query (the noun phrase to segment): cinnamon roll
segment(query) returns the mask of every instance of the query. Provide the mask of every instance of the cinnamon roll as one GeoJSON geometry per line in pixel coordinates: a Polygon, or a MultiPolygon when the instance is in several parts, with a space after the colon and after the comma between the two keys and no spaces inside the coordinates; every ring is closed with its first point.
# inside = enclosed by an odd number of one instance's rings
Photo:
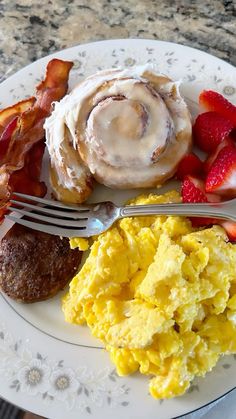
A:
{"type": "Polygon", "coordinates": [[[164,75],[155,73],[151,67],[143,66],[125,70],[115,69],[106,70],[89,77],[75,87],[72,92],[55,105],[54,113],[45,122],[46,139],[51,161],[51,182],[57,198],[64,201],[83,202],[91,192],[93,179],[109,187],[121,189],[128,188],[153,187],[160,185],[174,175],[178,163],[191,147],[191,120],[187,106],[179,91],[179,83],[173,81],[164,75]]]}

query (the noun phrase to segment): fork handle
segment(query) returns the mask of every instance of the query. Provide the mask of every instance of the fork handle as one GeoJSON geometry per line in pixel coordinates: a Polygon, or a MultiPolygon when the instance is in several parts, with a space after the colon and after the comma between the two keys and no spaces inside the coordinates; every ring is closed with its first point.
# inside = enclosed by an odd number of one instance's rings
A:
{"type": "Polygon", "coordinates": [[[165,215],[169,216],[173,215],[178,216],[205,217],[212,217],[220,219],[224,219],[236,221],[236,200],[231,201],[212,203],[207,203],[199,204],[201,203],[191,204],[174,203],[164,204],[138,205],[125,206],[120,209],[120,218],[135,216],[156,215],[165,215]]]}

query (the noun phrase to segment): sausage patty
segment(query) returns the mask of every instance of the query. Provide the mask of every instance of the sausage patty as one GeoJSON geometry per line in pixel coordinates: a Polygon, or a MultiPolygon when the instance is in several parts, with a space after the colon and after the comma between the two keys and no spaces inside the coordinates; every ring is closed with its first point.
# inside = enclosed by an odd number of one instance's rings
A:
{"type": "Polygon", "coordinates": [[[41,232],[36,231],[20,225],[15,224],[8,232],[1,241],[0,246],[0,289],[10,297],[18,301],[29,303],[44,300],[53,296],[60,290],[64,288],[68,281],[71,280],[79,266],[81,259],[81,252],[77,249],[71,250],[69,244],[69,240],[58,236],[54,236],[41,232]]]}

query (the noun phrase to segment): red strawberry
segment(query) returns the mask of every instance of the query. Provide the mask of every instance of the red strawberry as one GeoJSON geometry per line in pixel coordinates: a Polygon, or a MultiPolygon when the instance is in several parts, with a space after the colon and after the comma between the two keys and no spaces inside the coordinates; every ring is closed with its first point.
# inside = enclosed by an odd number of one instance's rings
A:
{"type": "Polygon", "coordinates": [[[232,198],[236,197],[236,146],[226,146],[219,152],[207,176],[206,181],[206,192],[213,192],[222,195],[226,196],[228,198],[232,198]]]}
{"type": "Polygon", "coordinates": [[[221,115],[226,118],[233,123],[234,127],[236,127],[236,106],[229,102],[225,97],[218,93],[214,91],[209,90],[207,90],[202,91],[199,97],[199,102],[200,106],[201,106],[208,111],[211,111],[219,113],[221,115]]]}
{"type": "MultiPolygon", "coordinates": [[[[192,176],[186,176],[183,181],[181,191],[182,199],[184,203],[198,203],[215,202],[219,202],[220,198],[216,195],[209,195],[205,193],[205,186],[203,181],[199,179],[192,176]]],[[[217,220],[210,218],[195,217],[191,217],[191,222],[195,227],[208,225],[215,224],[217,220]]]]}
{"type": "Polygon", "coordinates": [[[224,221],[220,223],[222,224],[221,225],[225,230],[228,236],[231,241],[236,241],[236,223],[232,221],[224,221]]]}
{"type": "Polygon", "coordinates": [[[194,140],[197,146],[202,150],[206,152],[213,152],[220,143],[230,134],[234,127],[231,121],[228,120],[224,117],[215,112],[207,112],[199,115],[197,118],[193,127],[193,132],[194,140]]]}
{"type": "Polygon", "coordinates": [[[199,203],[208,202],[205,192],[204,183],[203,181],[192,176],[186,176],[183,181],[182,183],[182,187],[181,191],[182,197],[184,203],[199,203]]]}
{"type": "Polygon", "coordinates": [[[233,140],[229,137],[226,138],[226,139],[221,142],[213,153],[208,156],[208,157],[204,163],[204,171],[207,175],[209,173],[210,169],[211,168],[219,153],[225,146],[234,146],[234,144],[233,140]]]}
{"type": "Polygon", "coordinates": [[[185,176],[190,175],[199,175],[203,170],[203,164],[199,157],[192,153],[185,155],[183,159],[179,163],[176,175],[178,179],[183,180],[185,176]]]}

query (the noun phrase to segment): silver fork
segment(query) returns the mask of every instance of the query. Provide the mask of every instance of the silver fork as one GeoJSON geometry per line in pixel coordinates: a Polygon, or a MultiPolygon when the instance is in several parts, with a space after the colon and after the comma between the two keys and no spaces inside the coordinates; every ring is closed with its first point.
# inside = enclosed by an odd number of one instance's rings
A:
{"type": "Polygon", "coordinates": [[[142,205],[134,205],[118,207],[110,201],[93,204],[84,204],[79,206],[72,204],[67,205],[57,201],[35,197],[19,193],[14,193],[14,195],[21,200],[11,199],[11,210],[28,218],[18,218],[11,213],[6,215],[5,217],[17,223],[33,229],[55,235],[66,237],[88,237],[100,234],[108,229],[117,220],[126,217],[154,215],[168,215],[199,217],[213,217],[215,218],[236,221],[236,199],[224,202],[196,204],[185,204],[177,203],[142,205]],[[24,206],[23,210],[17,206],[24,206]],[[32,202],[39,204],[35,206],[32,202]]]}

